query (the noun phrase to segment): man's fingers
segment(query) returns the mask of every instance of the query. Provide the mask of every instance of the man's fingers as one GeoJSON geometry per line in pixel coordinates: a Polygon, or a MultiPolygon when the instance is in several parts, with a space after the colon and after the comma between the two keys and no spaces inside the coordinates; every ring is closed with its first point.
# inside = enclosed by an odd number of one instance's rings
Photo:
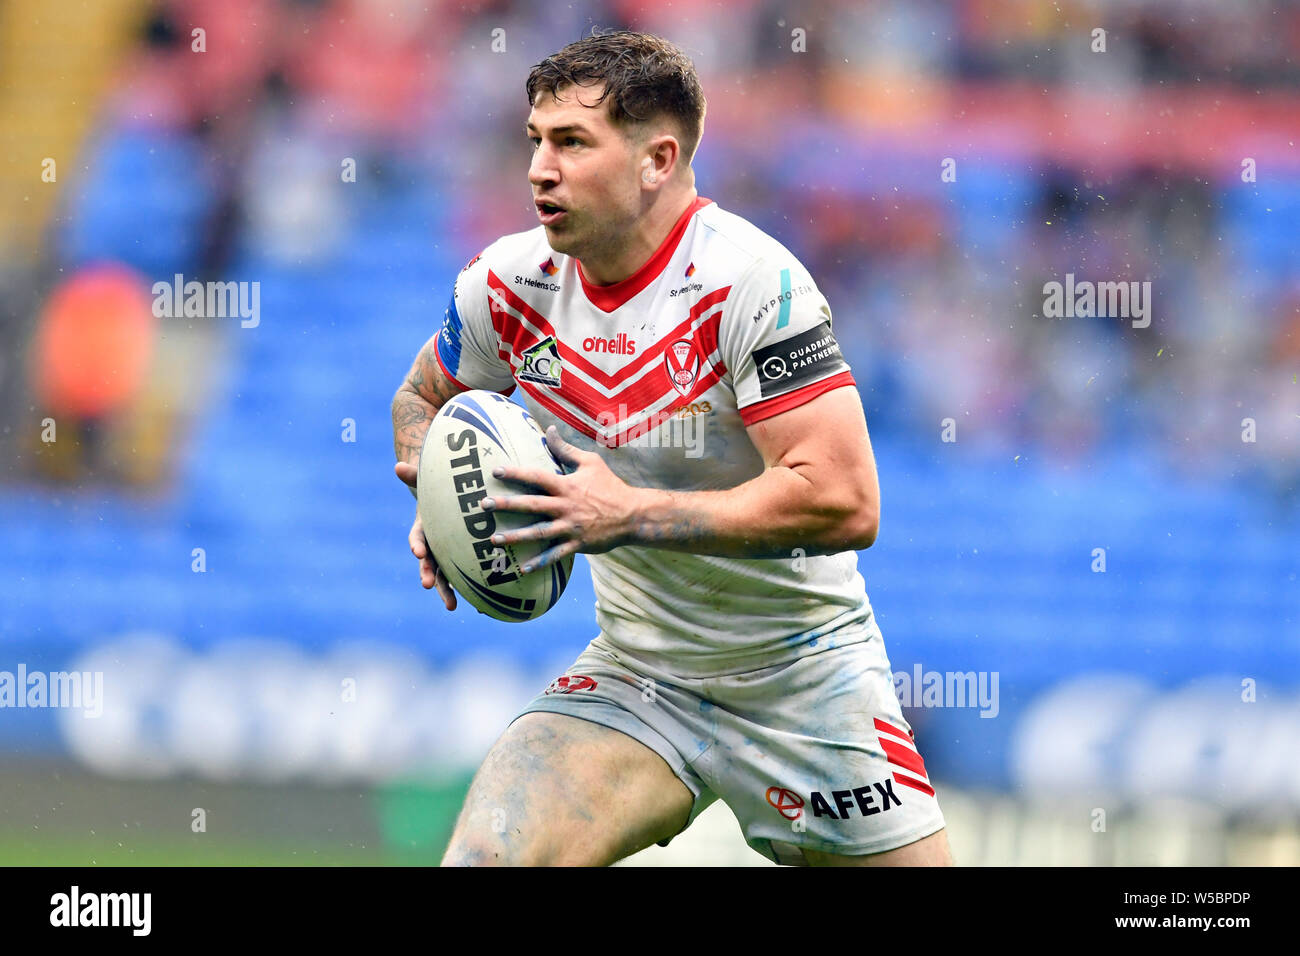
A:
{"type": "Polygon", "coordinates": [[[566,523],[559,521],[540,522],[514,531],[496,533],[491,537],[492,544],[505,545],[511,545],[526,541],[541,540],[547,540],[567,535],[569,529],[566,523]]]}
{"type": "Polygon", "coordinates": [[[576,468],[580,464],[579,457],[584,453],[560,437],[557,427],[553,425],[548,427],[545,440],[546,446],[554,458],[559,462],[576,468]]]}
{"type": "Polygon", "coordinates": [[[415,465],[405,462],[397,462],[394,469],[397,477],[410,487],[414,488],[417,486],[418,470],[415,465]]]}
{"type": "Polygon", "coordinates": [[[532,513],[551,515],[559,503],[555,498],[543,496],[527,495],[506,495],[482,499],[480,507],[486,511],[502,511],[532,513]]]}
{"type": "Polygon", "coordinates": [[[438,566],[430,559],[426,558],[420,561],[421,583],[426,590],[436,589],[444,605],[448,611],[454,611],[457,606],[457,598],[447,578],[438,566]]]}
{"type": "MultiPolygon", "coordinates": [[[[457,605],[457,598],[446,577],[438,566],[424,534],[421,520],[417,515],[408,537],[408,541],[411,552],[418,559],[421,584],[426,590],[436,589],[448,611],[454,611],[457,605]]],[[[395,470],[401,478],[404,463],[398,463],[395,470]]],[[[414,472],[414,466],[405,465],[414,472]]]]}
{"type": "Polygon", "coordinates": [[[562,476],[538,469],[522,468],[511,466],[500,466],[493,471],[493,476],[500,480],[516,484],[531,486],[550,495],[557,495],[562,487],[559,482],[562,476]]]}
{"type": "Polygon", "coordinates": [[[575,539],[569,539],[543,552],[520,568],[521,573],[526,574],[546,567],[576,552],[580,543],[575,539]]]}
{"type": "Polygon", "coordinates": [[[420,519],[417,517],[408,536],[408,542],[413,555],[419,558],[424,558],[429,555],[429,550],[420,519]]]}
{"type": "Polygon", "coordinates": [[[444,604],[448,611],[454,611],[457,605],[457,598],[448,581],[444,574],[438,569],[436,577],[436,582],[438,593],[442,597],[444,604]]]}

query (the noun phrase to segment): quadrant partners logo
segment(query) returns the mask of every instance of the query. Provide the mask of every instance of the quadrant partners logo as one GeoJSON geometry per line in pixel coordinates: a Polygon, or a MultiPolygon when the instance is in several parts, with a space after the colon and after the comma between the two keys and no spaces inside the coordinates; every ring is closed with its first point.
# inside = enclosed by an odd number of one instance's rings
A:
{"type": "Polygon", "coordinates": [[[815,327],[752,352],[752,358],[757,372],[761,399],[782,395],[822,378],[848,370],[848,366],[832,333],[829,322],[823,322],[815,327]]]}
{"type": "Polygon", "coordinates": [[[0,670],[0,708],[58,708],[81,709],[85,718],[100,718],[103,711],[103,673],[99,671],[46,672],[40,671],[28,671],[26,664],[19,663],[15,671],[0,670]]]}

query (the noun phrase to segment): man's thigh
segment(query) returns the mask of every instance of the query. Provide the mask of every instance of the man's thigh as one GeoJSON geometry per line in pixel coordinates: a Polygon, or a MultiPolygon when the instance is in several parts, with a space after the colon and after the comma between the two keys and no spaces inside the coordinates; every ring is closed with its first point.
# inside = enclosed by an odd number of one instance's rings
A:
{"type": "Polygon", "coordinates": [[[671,838],[685,826],[693,806],[693,794],[656,752],[622,732],[579,718],[556,713],[530,712],[516,719],[492,748],[472,782],[442,865],[607,865],[658,841],[671,838]]]}
{"type": "Polygon", "coordinates": [[[803,849],[804,857],[811,866],[953,866],[953,861],[945,830],[941,830],[907,845],[875,854],[851,856],[826,853],[807,848],[803,849]]]}

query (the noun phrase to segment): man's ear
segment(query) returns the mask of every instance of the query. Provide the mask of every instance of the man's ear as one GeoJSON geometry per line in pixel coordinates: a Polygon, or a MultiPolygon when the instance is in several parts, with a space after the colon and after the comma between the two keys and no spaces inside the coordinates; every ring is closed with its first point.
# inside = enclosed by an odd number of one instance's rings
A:
{"type": "Polygon", "coordinates": [[[648,143],[649,155],[642,160],[642,179],[651,185],[664,179],[674,171],[680,158],[680,146],[676,138],[667,133],[653,138],[648,143]]]}

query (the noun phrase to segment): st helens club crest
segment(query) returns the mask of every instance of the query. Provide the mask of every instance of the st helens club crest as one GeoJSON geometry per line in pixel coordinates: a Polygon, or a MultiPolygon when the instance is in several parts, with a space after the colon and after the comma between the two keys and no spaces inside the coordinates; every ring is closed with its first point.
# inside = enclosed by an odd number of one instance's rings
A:
{"type": "Polygon", "coordinates": [[[697,379],[701,364],[701,359],[694,342],[687,340],[679,340],[669,345],[665,352],[665,364],[668,375],[674,387],[684,396],[688,396],[697,379]]]}

